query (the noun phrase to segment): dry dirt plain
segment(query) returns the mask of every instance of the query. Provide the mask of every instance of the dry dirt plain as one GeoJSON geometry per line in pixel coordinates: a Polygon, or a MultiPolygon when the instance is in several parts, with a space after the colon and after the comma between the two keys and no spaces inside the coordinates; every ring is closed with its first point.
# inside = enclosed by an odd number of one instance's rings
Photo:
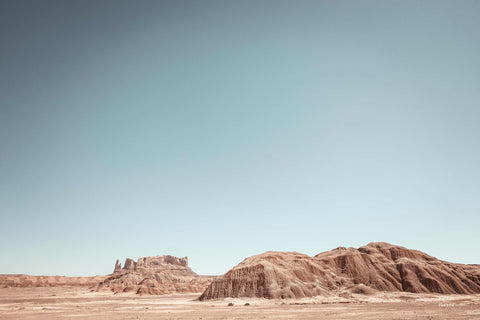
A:
{"type": "Polygon", "coordinates": [[[44,287],[40,288],[0,288],[0,319],[179,319],[289,319],[394,319],[398,320],[415,319],[431,320],[444,319],[480,319],[480,295],[458,295],[450,296],[429,294],[419,295],[406,293],[380,294],[373,296],[356,295],[348,299],[340,298],[313,298],[302,300],[233,299],[229,299],[200,302],[195,300],[200,294],[155,296],[124,294],[115,295],[108,292],[91,292],[87,288],[69,287],[44,287]],[[227,304],[234,303],[233,307],[227,304]],[[245,307],[245,303],[251,304],[245,307]]]}

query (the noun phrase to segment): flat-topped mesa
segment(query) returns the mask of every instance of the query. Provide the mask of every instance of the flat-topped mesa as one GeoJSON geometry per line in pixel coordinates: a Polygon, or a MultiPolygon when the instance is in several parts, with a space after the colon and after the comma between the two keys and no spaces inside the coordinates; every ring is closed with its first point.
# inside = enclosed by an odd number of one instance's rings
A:
{"type": "Polygon", "coordinates": [[[136,270],[136,263],[133,259],[127,258],[125,261],[124,265],[123,270],[129,270],[133,271],[136,270]]]}
{"type": "Polygon", "coordinates": [[[122,269],[121,264],[118,259],[115,264],[114,273],[129,271],[138,272],[158,272],[164,270],[169,270],[182,275],[196,275],[188,266],[188,257],[179,258],[169,255],[162,255],[158,256],[139,257],[135,262],[133,259],[127,258],[122,269]]]}
{"type": "Polygon", "coordinates": [[[158,266],[165,265],[172,265],[179,266],[188,267],[188,257],[186,257],[180,258],[169,255],[163,255],[161,256],[143,257],[138,259],[137,262],[137,268],[149,268],[153,267],[154,268],[158,266]]]}

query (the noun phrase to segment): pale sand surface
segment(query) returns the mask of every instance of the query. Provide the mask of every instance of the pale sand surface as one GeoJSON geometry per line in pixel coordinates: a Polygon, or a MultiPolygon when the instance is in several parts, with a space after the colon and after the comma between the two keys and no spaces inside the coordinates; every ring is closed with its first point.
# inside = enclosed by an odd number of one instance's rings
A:
{"type": "Polygon", "coordinates": [[[480,295],[446,295],[425,294],[419,295],[407,293],[381,293],[374,296],[355,295],[349,299],[320,297],[298,300],[236,299],[229,299],[200,302],[195,300],[200,294],[153,296],[141,296],[130,294],[115,295],[109,292],[90,292],[87,288],[63,287],[46,287],[42,288],[0,288],[0,319],[179,319],[323,319],[394,319],[398,320],[415,319],[431,320],[436,319],[465,319],[480,320],[480,295]],[[227,306],[231,301],[235,306],[227,306]],[[244,306],[248,302],[251,306],[244,306]]]}

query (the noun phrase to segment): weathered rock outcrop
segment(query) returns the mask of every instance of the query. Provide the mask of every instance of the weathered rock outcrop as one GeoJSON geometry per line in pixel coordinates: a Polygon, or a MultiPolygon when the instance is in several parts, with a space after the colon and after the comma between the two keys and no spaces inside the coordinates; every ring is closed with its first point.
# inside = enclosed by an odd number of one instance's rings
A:
{"type": "Polygon", "coordinates": [[[126,270],[135,270],[136,266],[136,263],[133,259],[127,258],[125,261],[123,269],[126,270]]]}
{"type": "Polygon", "coordinates": [[[358,249],[340,247],[317,255],[313,257],[294,252],[268,252],[248,258],[222,276],[215,279],[201,295],[200,300],[230,297],[298,298],[345,293],[372,293],[378,291],[402,291],[418,293],[434,293],[451,294],[458,293],[463,294],[480,293],[480,270],[479,266],[458,264],[439,260],[422,252],[386,243],[371,243],[358,249]]]}
{"type": "Polygon", "coordinates": [[[121,267],[121,262],[120,264],[119,259],[117,259],[115,265],[114,269],[114,273],[117,272],[121,272],[122,268],[121,267]]]}
{"type": "Polygon", "coordinates": [[[135,261],[129,258],[125,260],[123,269],[120,263],[116,261],[114,272],[98,285],[97,290],[110,290],[115,293],[126,292],[134,292],[140,294],[165,294],[185,292],[202,292],[213,279],[213,277],[201,276],[192,271],[188,266],[188,257],[180,258],[168,255],[163,256],[142,257],[135,261]]]}

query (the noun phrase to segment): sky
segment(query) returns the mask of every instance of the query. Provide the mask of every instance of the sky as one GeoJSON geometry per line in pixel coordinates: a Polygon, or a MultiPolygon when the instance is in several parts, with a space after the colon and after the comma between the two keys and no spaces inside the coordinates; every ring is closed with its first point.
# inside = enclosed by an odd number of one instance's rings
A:
{"type": "Polygon", "coordinates": [[[383,241],[419,250],[448,261],[480,264],[480,102],[480,1],[227,1],[49,1],[0,1],[0,273],[79,276],[111,273],[116,259],[168,254],[189,257],[189,265],[199,274],[222,274],[249,256],[271,250],[295,251],[313,255],[339,246],[358,247],[373,241],[383,241]]]}

